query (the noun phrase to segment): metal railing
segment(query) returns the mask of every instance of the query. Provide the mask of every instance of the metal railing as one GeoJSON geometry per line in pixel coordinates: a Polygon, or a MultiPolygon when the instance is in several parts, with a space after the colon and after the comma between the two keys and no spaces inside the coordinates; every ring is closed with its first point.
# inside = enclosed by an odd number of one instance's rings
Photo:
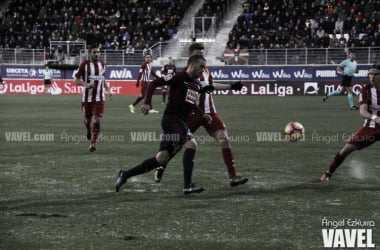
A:
{"type": "MultiPolygon", "coordinates": [[[[251,65],[321,65],[336,64],[347,58],[347,48],[305,48],[301,49],[276,49],[248,50],[249,56],[238,63],[228,63],[222,55],[216,55],[213,49],[206,49],[206,58],[211,58],[225,64],[251,65]]],[[[35,49],[4,49],[0,50],[0,63],[5,64],[24,64],[43,65],[52,60],[48,55],[45,50],[35,49]]],[[[143,61],[143,55],[142,50],[136,50],[135,53],[128,54],[123,50],[101,50],[101,59],[108,65],[140,65],[143,61]]],[[[355,48],[356,54],[356,59],[359,64],[371,64],[380,62],[380,47],[361,47],[355,48]]],[[[167,43],[159,43],[152,46],[153,55],[153,59],[159,59],[170,55],[170,51],[165,50],[167,43]]],[[[82,50],[78,55],[65,56],[63,64],[79,64],[87,55],[86,51],[82,50]]],[[[175,59],[183,59],[187,57],[187,49],[186,54],[180,55],[175,59]]],[[[188,44],[184,44],[183,46],[188,46],[188,44]]],[[[236,56],[240,56],[237,52],[236,56]]]]}

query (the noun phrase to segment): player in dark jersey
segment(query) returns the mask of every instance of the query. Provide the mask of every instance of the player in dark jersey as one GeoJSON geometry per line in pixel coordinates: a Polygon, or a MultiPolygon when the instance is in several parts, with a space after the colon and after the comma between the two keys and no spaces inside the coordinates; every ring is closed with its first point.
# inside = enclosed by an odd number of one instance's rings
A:
{"type": "Polygon", "coordinates": [[[118,193],[122,185],[126,182],[128,178],[148,172],[162,165],[166,165],[168,160],[181,148],[184,147],[183,162],[184,183],[183,194],[199,193],[204,191],[204,187],[197,187],[192,184],[192,175],[194,164],[194,160],[197,144],[192,134],[186,124],[186,120],[192,111],[202,116],[208,122],[212,122],[210,114],[206,114],[195,104],[199,94],[200,86],[198,79],[203,72],[205,67],[205,58],[201,55],[195,55],[189,58],[187,72],[181,72],[174,75],[170,74],[162,78],[157,79],[150,83],[146,93],[145,102],[141,109],[144,114],[148,114],[152,106],[151,101],[153,93],[156,87],[168,85],[170,90],[169,100],[161,120],[161,124],[163,131],[161,138],[159,152],[153,157],[147,159],[138,165],[126,171],[122,170],[119,173],[115,185],[116,190],[118,193]]]}
{"type": "MultiPolygon", "coordinates": [[[[161,70],[161,75],[164,76],[169,74],[173,74],[176,73],[176,66],[174,65],[172,57],[167,58],[169,59],[168,63],[163,66],[161,70]]],[[[166,98],[168,90],[167,86],[163,86],[162,89],[162,101],[163,99],[162,103],[165,104],[166,102],[166,98]]]]}
{"type": "MultiPolygon", "coordinates": [[[[191,114],[186,122],[191,132],[193,133],[201,127],[204,127],[208,134],[214,138],[220,143],[222,156],[228,173],[230,187],[234,187],[245,184],[248,180],[247,177],[240,176],[237,174],[235,161],[229,139],[227,128],[221,116],[217,113],[211,93],[207,91],[203,91],[197,101],[197,105],[203,112],[211,115],[212,119],[212,123],[205,123],[203,119],[196,114],[191,114]]],[[[203,89],[214,90],[212,89],[223,90],[228,89],[241,90],[242,86],[240,81],[233,84],[227,84],[215,83],[207,67],[206,67],[199,80],[203,89]]],[[[190,56],[198,54],[199,55],[204,55],[204,45],[201,43],[192,43],[189,48],[189,52],[190,56]]],[[[167,166],[161,166],[156,169],[154,178],[156,182],[160,182],[166,167],[167,166]]]]}
{"type": "Polygon", "coordinates": [[[347,142],[339,152],[337,152],[329,167],[319,180],[323,181],[329,181],[332,175],[345,159],[348,155],[357,150],[360,150],[367,147],[380,140],[380,116],[380,92],[380,64],[373,64],[369,71],[369,75],[370,83],[362,88],[359,95],[360,113],[365,120],[364,124],[347,142]]]}

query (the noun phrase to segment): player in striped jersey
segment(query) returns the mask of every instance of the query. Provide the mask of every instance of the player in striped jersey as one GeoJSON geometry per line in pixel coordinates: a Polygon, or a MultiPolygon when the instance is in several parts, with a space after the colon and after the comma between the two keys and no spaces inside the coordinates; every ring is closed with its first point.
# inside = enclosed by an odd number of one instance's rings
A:
{"type": "MultiPolygon", "coordinates": [[[[149,84],[150,80],[151,73],[154,77],[159,78],[159,77],[152,69],[151,63],[152,59],[152,55],[150,53],[146,53],[144,56],[144,62],[140,67],[139,73],[137,78],[136,87],[140,87],[141,85],[141,90],[140,94],[133,103],[129,105],[129,108],[131,113],[135,113],[135,106],[144,99],[146,90],[149,84]]],[[[153,113],[157,113],[157,111],[153,109],[149,112],[153,113]]]]}
{"type": "Polygon", "coordinates": [[[369,71],[370,84],[366,85],[361,89],[359,97],[360,111],[360,115],[365,119],[363,125],[347,142],[340,151],[336,153],[335,157],[326,171],[320,178],[321,181],[329,181],[332,175],[345,159],[348,155],[357,150],[360,150],[367,147],[380,140],[380,116],[380,92],[380,64],[373,64],[369,71]]]}
{"type": "Polygon", "coordinates": [[[96,151],[96,144],[100,131],[100,121],[104,114],[105,98],[105,92],[107,91],[111,100],[112,94],[104,78],[106,67],[105,63],[99,60],[100,52],[99,48],[95,45],[90,48],[90,59],[82,62],[74,76],[74,82],[79,85],[83,86],[82,99],[82,111],[84,115],[84,123],[87,130],[87,139],[91,140],[89,148],[90,153],[96,151]]]}

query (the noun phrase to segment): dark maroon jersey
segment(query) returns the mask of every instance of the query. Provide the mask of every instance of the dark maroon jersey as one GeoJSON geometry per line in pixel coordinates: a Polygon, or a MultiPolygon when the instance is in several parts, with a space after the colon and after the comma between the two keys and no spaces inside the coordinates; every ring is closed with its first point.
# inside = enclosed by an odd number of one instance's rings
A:
{"type": "Polygon", "coordinates": [[[161,72],[161,74],[164,75],[176,73],[176,66],[173,64],[166,64],[162,67],[161,72]]]}
{"type": "Polygon", "coordinates": [[[199,80],[191,78],[186,72],[181,72],[174,75],[169,74],[161,78],[156,79],[150,83],[146,95],[145,100],[145,104],[151,105],[151,101],[154,90],[157,87],[166,85],[170,86],[169,101],[163,114],[173,114],[178,116],[185,121],[191,112],[195,112],[201,114],[203,113],[196,104],[197,99],[199,94],[200,86],[199,80]]]}

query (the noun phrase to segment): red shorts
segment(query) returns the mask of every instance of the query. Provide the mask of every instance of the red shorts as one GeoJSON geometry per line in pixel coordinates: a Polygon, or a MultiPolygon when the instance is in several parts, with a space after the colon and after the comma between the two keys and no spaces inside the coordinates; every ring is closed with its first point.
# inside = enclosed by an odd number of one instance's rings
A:
{"type": "Polygon", "coordinates": [[[105,102],[104,101],[100,101],[98,102],[82,102],[82,112],[86,118],[89,118],[93,116],[96,117],[103,117],[104,111],[105,102]]]}
{"type": "Polygon", "coordinates": [[[201,126],[203,126],[210,136],[213,136],[215,132],[221,130],[225,130],[226,128],[225,124],[222,118],[216,113],[212,113],[208,114],[212,116],[212,122],[209,124],[206,119],[197,114],[191,113],[186,122],[191,132],[193,133],[201,126]]]}
{"type": "Polygon", "coordinates": [[[380,140],[380,127],[374,128],[365,127],[361,127],[348,141],[347,143],[356,146],[359,150],[369,146],[376,142],[380,140]]]}

